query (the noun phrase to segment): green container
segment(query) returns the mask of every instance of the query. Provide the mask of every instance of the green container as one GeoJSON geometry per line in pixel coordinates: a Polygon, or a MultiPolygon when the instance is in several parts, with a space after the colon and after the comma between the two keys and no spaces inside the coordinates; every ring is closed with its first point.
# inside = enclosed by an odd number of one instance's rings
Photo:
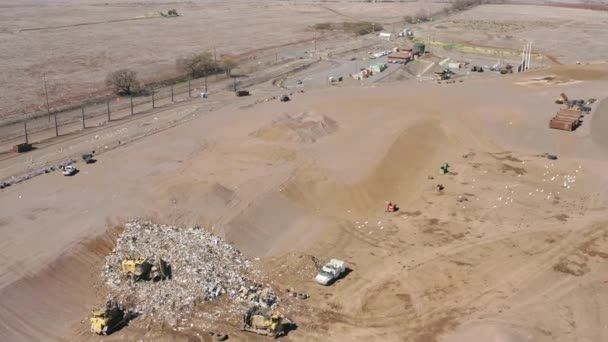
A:
{"type": "Polygon", "coordinates": [[[415,43],[414,46],[414,53],[424,54],[425,52],[425,44],[423,43],[415,43]]]}

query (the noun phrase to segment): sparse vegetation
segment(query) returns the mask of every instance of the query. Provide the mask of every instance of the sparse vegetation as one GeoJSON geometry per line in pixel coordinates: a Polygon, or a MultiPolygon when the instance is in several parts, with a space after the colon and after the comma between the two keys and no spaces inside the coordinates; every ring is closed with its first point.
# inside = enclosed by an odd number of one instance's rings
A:
{"type": "Polygon", "coordinates": [[[221,65],[222,70],[225,72],[227,77],[231,77],[231,74],[232,70],[238,66],[238,61],[234,60],[236,59],[228,58],[226,58],[222,60],[221,65]]]}
{"type": "Polygon", "coordinates": [[[330,23],[327,22],[315,24],[313,27],[314,29],[322,31],[337,30],[341,30],[345,32],[352,33],[358,35],[363,35],[375,32],[382,31],[383,27],[381,24],[364,21],[357,22],[330,23]]]}
{"type": "Polygon", "coordinates": [[[343,27],[345,31],[353,33],[359,35],[364,35],[370,33],[381,31],[383,30],[383,26],[381,24],[364,21],[358,22],[347,22],[343,23],[343,27]]]}
{"type": "Polygon", "coordinates": [[[176,17],[180,15],[175,9],[171,9],[165,14],[164,12],[160,12],[160,15],[164,17],[176,17]]]}
{"type": "Polygon", "coordinates": [[[188,56],[177,58],[176,63],[177,67],[187,74],[193,78],[203,77],[218,71],[219,67],[213,59],[211,53],[207,52],[200,53],[195,53],[188,56]]]}
{"type": "Polygon", "coordinates": [[[132,95],[136,91],[139,86],[139,82],[137,78],[137,74],[135,71],[128,69],[121,69],[108,74],[105,81],[106,85],[113,88],[116,94],[121,95],[132,95]]]}

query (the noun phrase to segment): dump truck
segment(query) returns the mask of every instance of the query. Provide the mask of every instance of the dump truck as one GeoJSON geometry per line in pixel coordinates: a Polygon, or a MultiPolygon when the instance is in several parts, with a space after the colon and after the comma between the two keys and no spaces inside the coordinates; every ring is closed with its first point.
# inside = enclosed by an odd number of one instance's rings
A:
{"type": "Polygon", "coordinates": [[[92,312],[92,317],[90,318],[91,326],[91,332],[100,335],[109,335],[125,323],[129,318],[129,314],[126,314],[124,309],[120,307],[115,301],[108,301],[104,308],[92,312]]]}
{"type": "Polygon", "coordinates": [[[121,267],[122,272],[134,278],[134,280],[151,280],[155,282],[169,278],[169,268],[167,264],[163,259],[159,258],[155,260],[151,259],[147,259],[143,257],[140,257],[136,259],[129,259],[123,260],[121,267]]]}
{"type": "Polygon", "coordinates": [[[287,319],[278,311],[272,312],[272,310],[265,310],[258,306],[253,306],[243,315],[243,331],[247,331],[276,338],[285,335],[286,331],[285,330],[286,325],[292,323],[287,319]]]}
{"type": "Polygon", "coordinates": [[[342,275],[346,269],[344,261],[339,260],[335,259],[331,259],[328,263],[323,266],[315,278],[316,281],[321,285],[325,285],[325,286],[329,285],[342,275]]]}

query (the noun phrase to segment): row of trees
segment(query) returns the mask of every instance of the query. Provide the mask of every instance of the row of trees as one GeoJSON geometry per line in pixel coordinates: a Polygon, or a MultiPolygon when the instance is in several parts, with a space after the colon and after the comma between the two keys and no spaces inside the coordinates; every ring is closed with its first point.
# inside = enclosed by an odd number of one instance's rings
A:
{"type": "MultiPolygon", "coordinates": [[[[206,77],[213,74],[225,73],[227,77],[232,77],[232,72],[238,65],[238,61],[231,58],[225,58],[218,62],[215,60],[210,52],[204,52],[200,53],[194,53],[190,55],[178,58],[176,61],[176,66],[182,73],[190,78],[195,78],[206,77]]],[[[108,74],[105,81],[107,87],[111,87],[117,95],[133,95],[140,91],[140,82],[138,79],[136,71],[129,69],[121,69],[108,74]]]]}
{"type": "Polygon", "coordinates": [[[469,9],[479,5],[486,4],[502,4],[506,1],[502,0],[449,0],[450,6],[446,7],[441,10],[437,12],[432,13],[427,10],[421,9],[413,15],[408,15],[404,17],[404,23],[414,24],[422,22],[428,21],[435,16],[440,15],[447,15],[469,9]]]}

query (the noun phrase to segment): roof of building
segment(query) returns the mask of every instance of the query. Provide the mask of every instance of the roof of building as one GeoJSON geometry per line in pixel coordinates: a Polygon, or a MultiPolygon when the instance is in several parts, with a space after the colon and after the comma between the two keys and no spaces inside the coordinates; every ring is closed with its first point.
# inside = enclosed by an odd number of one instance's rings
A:
{"type": "Polygon", "coordinates": [[[410,53],[408,52],[394,52],[390,54],[389,53],[388,58],[390,58],[405,59],[410,58],[410,53]]]}

